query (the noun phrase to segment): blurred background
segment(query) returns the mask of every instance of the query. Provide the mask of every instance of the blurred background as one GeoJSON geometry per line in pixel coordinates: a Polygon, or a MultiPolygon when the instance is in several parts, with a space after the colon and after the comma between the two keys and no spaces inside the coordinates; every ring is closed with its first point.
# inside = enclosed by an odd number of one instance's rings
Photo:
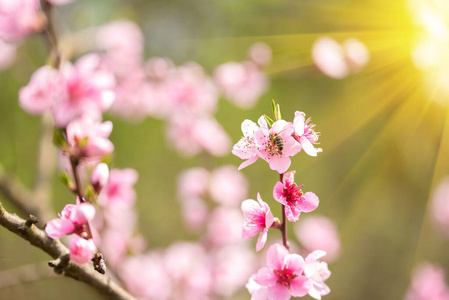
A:
{"type": "MultiPolygon", "coordinates": [[[[293,158],[290,170],[296,170],[296,181],[320,197],[320,205],[313,214],[323,215],[334,221],[338,229],[342,247],[340,257],[328,265],[333,275],[326,281],[332,292],[323,299],[403,299],[409,286],[413,267],[425,260],[449,269],[448,238],[432,225],[430,205],[434,191],[449,172],[449,131],[448,112],[449,63],[449,46],[443,42],[426,44],[428,52],[417,54],[423,35],[434,27],[438,35],[449,34],[449,14],[439,24],[435,14],[449,13],[449,9],[437,1],[335,0],[299,0],[158,1],[119,0],[93,1],[79,0],[75,3],[55,8],[54,13],[56,31],[62,40],[85,30],[116,20],[129,19],[140,26],[145,38],[145,59],[156,56],[168,57],[177,65],[194,60],[211,75],[215,67],[228,61],[244,61],[249,46],[261,40],[272,48],[272,62],[264,69],[272,83],[253,108],[244,110],[221,98],[215,117],[235,144],[242,137],[241,122],[246,119],[255,121],[263,114],[271,115],[271,98],[280,104],[284,118],[292,122],[295,111],[305,111],[321,134],[319,142],[323,152],[313,158],[302,152],[293,158]],[[356,38],[367,47],[370,59],[360,70],[338,79],[327,77],[311,59],[314,42],[325,35],[340,43],[349,38],[356,38]],[[430,26],[423,25],[422,19],[430,21],[430,26]],[[423,10],[431,14],[422,17],[423,10]]],[[[212,168],[227,164],[238,166],[241,161],[230,153],[219,158],[204,153],[187,158],[179,154],[166,138],[164,121],[149,117],[134,123],[106,113],[105,118],[114,122],[114,129],[110,138],[116,147],[112,165],[117,168],[135,168],[140,175],[135,187],[137,194],[138,227],[150,249],[165,248],[177,240],[195,241],[200,236],[184,228],[176,193],[177,176],[183,170],[197,166],[212,168]]],[[[13,65],[0,73],[0,161],[6,171],[19,177],[25,185],[32,187],[36,168],[36,155],[41,127],[41,117],[27,115],[18,105],[18,89],[27,84],[32,73],[47,62],[48,52],[41,36],[35,34],[20,45],[13,65]]],[[[56,277],[45,271],[42,278],[21,284],[0,286],[0,299],[102,299],[91,288],[71,279],[56,277]]],[[[45,267],[49,256],[2,228],[0,232],[0,274],[30,264],[45,267]]],[[[241,171],[251,184],[247,198],[255,199],[258,192],[271,207],[276,217],[280,215],[280,207],[272,198],[272,189],[279,176],[260,160],[241,171]]],[[[52,193],[52,206],[57,213],[73,198],[55,174],[52,193]]],[[[235,299],[250,299],[249,293],[244,289],[235,299]]],[[[279,232],[270,231],[272,241],[281,239],[279,232]]],[[[9,211],[16,209],[0,197],[9,211]]],[[[289,236],[294,244],[294,233],[290,225],[289,236]]]]}

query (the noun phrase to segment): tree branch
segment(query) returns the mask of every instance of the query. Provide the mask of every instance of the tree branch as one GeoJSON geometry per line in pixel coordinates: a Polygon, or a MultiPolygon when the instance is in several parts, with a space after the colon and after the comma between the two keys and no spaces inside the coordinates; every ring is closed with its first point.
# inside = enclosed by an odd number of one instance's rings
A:
{"type": "Polygon", "coordinates": [[[59,274],[84,282],[94,288],[108,299],[115,300],[134,300],[136,299],[119,286],[110,280],[110,278],[97,272],[91,267],[87,265],[79,265],[69,260],[69,250],[58,240],[50,238],[45,232],[34,225],[35,220],[31,219],[25,220],[13,214],[8,213],[3,207],[0,201],[0,225],[6,228],[17,235],[28,241],[33,245],[39,248],[56,260],[49,263],[50,266],[54,267],[54,271],[59,274]]]}

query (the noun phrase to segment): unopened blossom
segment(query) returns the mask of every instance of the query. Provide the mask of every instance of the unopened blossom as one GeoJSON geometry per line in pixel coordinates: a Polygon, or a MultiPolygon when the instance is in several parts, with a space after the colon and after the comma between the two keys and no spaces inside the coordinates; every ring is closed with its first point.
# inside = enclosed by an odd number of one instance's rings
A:
{"type": "Polygon", "coordinates": [[[115,79],[111,73],[100,69],[101,59],[99,55],[93,54],[89,54],[82,57],[73,66],[70,62],[65,62],[61,65],[60,69],[65,81],[65,95],[56,104],[52,109],[56,125],[61,128],[65,128],[71,120],[82,117],[89,117],[96,120],[101,120],[101,114],[111,106],[115,98],[115,94],[113,90],[115,86],[115,79]]]}
{"type": "Polygon", "coordinates": [[[201,197],[205,196],[208,190],[210,178],[210,173],[205,169],[201,167],[195,167],[182,171],[178,176],[177,182],[178,196],[179,200],[183,202],[183,198],[201,197]]]}
{"type": "Polygon", "coordinates": [[[65,80],[58,70],[46,65],[36,70],[33,74],[28,84],[20,89],[19,94],[19,104],[27,113],[34,114],[41,114],[53,108],[56,104],[59,101],[65,97],[65,88],[64,90],[65,80]]]}
{"type": "Polygon", "coordinates": [[[308,292],[309,295],[314,298],[320,300],[322,296],[329,294],[330,290],[328,286],[323,282],[330,277],[331,273],[328,269],[327,263],[320,260],[323,256],[325,256],[327,252],[320,250],[315,250],[306,257],[304,267],[304,273],[310,281],[311,285],[308,292]]]}
{"type": "MultiPolygon", "coordinates": [[[[256,150],[255,140],[254,136],[256,131],[260,128],[258,125],[252,121],[247,119],[242,122],[241,127],[243,133],[243,137],[233,146],[232,153],[241,159],[247,159],[239,166],[238,170],[240,170],[255,162],[259,157],[256,150]]],[[[263,115],[259,120],[259,126],[262,121],[263,115]]]]}
{"type": "Polygon", "coordinates": [[[107,183],[109,178],[109,168],[107,164],[105,163],[99,163],[92,172],[90,182],[93,188],[96,193],[99,193],[102,189],[107,183]]]}
{"type": "Polygon", "coordinates": [[[405,296],[404,300],[449,300],[449,288],[445,281],[445,274],[444,269],[439,266],[428,263],[423,263],[416,267],[415,266],[412,276],[411,284],[405,296]]]}
{"type": "Polygon", "coordinates": [[[19,42],[29,34],[40,31],[44,28],[46,21],[44,16],[39,7],[39,0],[0,0],[0,39],[9,42],[19,42]]]}
{"type": "Polygon", "coordinates": [[[444,177],[441,181],[437,187],[433,194],[431,206],[431,214],[432,220],[434,224],[440,231],[445,233],[449,233],[449,177],[444,177]]]}
{"type": "Polygon", "coordinates": [[[223,205],[231,206],[235,206],[240,204],[242,200],[246,198],[247,196],[249,185],[247,180],[241,172],[239,172],[235,166],[223,166],[212,171],[209,188],[209,193],[212,199],[216,202],[223,205]]]}
{"type": "Polygon", "coordinates": [[[294,131],[293,136],[297,142],[301,145],[301,147],[308,155],[313,156],[317,156],[317,153],[322,152],[322,148],[316,148],[312,145],[318,143],[319,133],[315,132],[314,129],[316,125],[314,124],[309,124],[312,118],[305,119],[305,113],[297,111],[296,110],[293,125],[294,131]]]}
{"type": "Polygon", "coordinates": [[[128,168],[129,169],[112,169],[110,173],[109,179],[107,184],[102,191],[99,196],[98,203],[106,207],[107,207],[116,203],[122,203],[126,205],[131,206],[135,201],[136,197],[136,193],[134,189],[134,186],[138,179],[138,174],[136,170],[128,168]]]}
{"type": "Polygon", "coordinates": [[[340,254],[341,245],[336,225],[329,219],[327,217],[314,215],[315,216],[308,216],[301,219],[294,227],[294,232],[298,240],[308,253],[314,251],[312,250],[320,249],[327,252],[326,259],[329,262],[334,261],[340,254]]]}
{"type": "Polygon", "coordinates": [[[45,232],[52,238],[59,238],[65,235],[74,233],[78,235],[83,238],[92,238],[90,229],[89,222],[92,221],[95,215],[95,210],[94,206],[88,203],[79,203],[79,201],[76,205],[70,204],[66,205],[62,211],[59,215],[59,218],[54,219],[46,223],[45,232]]]}
{"type": "Polygon", "coordinates": [[[17,46],[16,45],[7,43],[0,39],[0,71],[3,70],[7,69],[13,64],[16,57],[17,46]]]}
{"type": "Polygon", "coordinates": [[[113,152],[114,146],[108,138],[112,131],[112,122],[108,121],[101,123],[88,118],[83,118],[72,121],[68,124],[66,129],[68,146],[65,150],[68,154],[79,159],[98,159],[113,152]]]}
{"type": "Polygon", "coordinates": [[[257,42],[252,45],[248,51],[248,56],[249,60],[253,62],[259,66],[259,67],[263,67],[269,64],[272,58],[272,52],[270,46],[262,42],[257,42]]]}
{"type": "Polygon", "coordinates": [[[290,156],[296,155],[301,149],[301,147],[292,136],[292,129],[290,123],[284,120],[275,121],[270,129],[264,117],[260,117],[259,122],[260,126],[254,134],[254,138],[257,155],[261,158],[268,162],[271,169],[277,171],[281,174],[287,171],[291,164],[290,156]],[[282,150],[279,146],[279,139],[282,139],[282,150]]]}
{"type": "Polygon", "coordinates": [[[294,177],[295,171],[291,171],[283,175],[283,180],[277,182],[273,190],[273,195],[274,199],[285,206],[285,212],[287,219],[291,222],[296,222],[298,219],[301,212],[310,212],[314,210],[318,207],[319,203],[319,199],[314,193],[310,192],[303,194],[301,189],[302,185],[298,186],[294,181],[294,177]]]}
{"type": "Polygon", "coordinates": [[[70,259],[79,264],[84,264],[92,260],[97,252],[96,247],[92,239],[85,239],[75,235],[69,245],[70,256],[69,254],[70,259]]]}
{"type": "Polygon", "coordinates": [[[269,88],[269,81],[267,76],[261,72],[260,68],[254,63],[250,61],[247,61],[242,63],[230,62],[223,64],[217,67],[214,72],[214,77],[215,81],[220,88],[226,98],[240,108],[247,109],[254,107],[260,96],[269,88]]]}
{"type": "Polygon", "coordinates": [[[253,237],[259,233],[259,237],[257,242],[256,249],[258,252],[262,249],[265,244],[267,240],[267,234],[269,229],[273,223],[273,215],[268,204],[263,201],[258,192],[257,197],[258,202],[251,199],[246,200],[242,202],[241,208],[243,213],[245,217],[245,221],[242,228],[242,238],[249,238],[253,237]]]}
{"type": "MultiPolygon", "coordinates": [[[[311,287],[311,283],[307,277],[303,275],[304,269],[304,259],[300,255],[291,253],[283,246],[279,244],[274,244],[268,249],[267,256],[267,266],[260,269],[253,280],[262,287],[266,287],[266,298],[262,299],[275,300],[288,300],[292,297],[301,297],[306,295],[311,287]]],[[[263,298],[255,298],[259,300],[263,298]]]]}

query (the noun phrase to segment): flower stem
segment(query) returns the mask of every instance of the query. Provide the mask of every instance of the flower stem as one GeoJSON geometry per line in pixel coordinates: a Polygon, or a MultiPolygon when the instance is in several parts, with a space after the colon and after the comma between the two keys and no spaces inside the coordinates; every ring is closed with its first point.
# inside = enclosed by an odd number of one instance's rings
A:
{"type": "Polygon", "coordinates": [[[61,61],[61,55],[58,48],[58,43],[51,17],[52,5],[48,2],[44,0],[41,0],[40,3],[47,20],[47,24],[44,33],[43,31],[46,41],[51,53],[51,64],[54,68],[58,69],[60,65],[61,61]]]}
{"type": "Polygon", "coordinates": [[[73,174],[76,186],[76,192],[78,196],[81,203],[85,202],[82,191],[81,182],[79,176],[78,169],[79,161],[78,159],[71,156],[70,159],[73,174]]]}
{"type": "MultiPolygon", "coordinates": [[[[283,244],[285,248],[289,249],[287,238],[287,224],[285,210],[285,206],[281,204],[282,206],[282,223],[280,227],[280,228],[282,235],[283,244]]],[[[284,173],[280,174],[280,182],[283,182],[283,179],[284,173]]]]}

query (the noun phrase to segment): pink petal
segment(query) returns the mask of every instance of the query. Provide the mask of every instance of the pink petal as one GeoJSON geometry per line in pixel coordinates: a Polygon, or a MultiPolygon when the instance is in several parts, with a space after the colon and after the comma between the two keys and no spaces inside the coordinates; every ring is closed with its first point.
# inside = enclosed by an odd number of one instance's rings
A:
{"type": "Polygon", "coordinates": [[[268,286],[276,284],[276,277],[273,273],[272,270],[266,267],[259,269],[254,279],[255,282],[263,286],[268,286]]]}
{"type": "Polygon", "coordinates": [[[302,112],[296,111],[295,113],[294,122],[293,122],[295,126],[294,130],[296,135],[301,136],[304,134],[304,124],[305,120],[304,113],[302,112]]]}
{"type": "Polygon", "coordinates": [[[283,194],[284,189],[284,185],[282,182],[278,181],[275,185],[274,189],[273,190],[273,195],[274,199],[282,204],[286,205],[286,201],[285,198],[283,194]]]}
{"type": "Polygon", "coordinates": [[[268,288],[268,299],[273,300],[289,300],[291,297],[289,289],[284,285],[280,285],[276,284],[276,285],[269,287],[268,288]]]}
{"type": "Polygon", "coordinates": [[[311,284],[307,277],[303,276],[298,276],[290,282],[290,289],[292,296],[297,297],[302,297],[306,295],[309,291],[311,284]]]}
{"type": "Polygon", "coordinates": [[[301,274],[303,269],[304,261],[304,260],[300,255],[296,254],[288,254],[285,258],[284,263],[285,267],[290,270],[297,274],[301,274]]]}
{"type": "Polygon", "coordinates": [[[296,222],[299,218],[300,213],[301,211],[297,208],[295,206],[289,205],[285,205],[285,211],[287,219],[291,222],[296,222]]]}
{"type": "Polygon", "coordinates": [[[84,264],[90,261],[94,256],[97,251],[97,250],[94,243],[92,239],[87,240],[79,237],[75,236],[71,242],[69,246],[70,254],[70,259],[79,264],[84,264]]]}
{"type": "Polygon", "coordinates": [[[252,164],[256,161],[257,161],[258,157],[256,156],[254,156],[250,158],[246,161],[241,164],[238,168],[238,170],[240,170],[252,164]]]}
{"type": "Polygon", "coordinates": [[[304,136],[303,135],[300,139],[300,142],[302,147],[307,154],[311,156],[317,156],[318,151],[314,147],[312,143],[304,136]]]}
{"type": "Polygon", "coordinates": [[[280,270],[283,268],[284,262],[285,257],[289,254],[288,250],[283,246],[277,243],[269,247],[267,254],[267,266],[271,268],[280,270]]]}
{"type": "Polygon", "coordinates": [[[256,245],[256,251],[260,251],[264,246],[267,240],[267,235],[268,229],[265,229],[261,231],[256,245]]]}
{"type": "Polygon", "coordinates": [[[49,237],[54,238],[59,238],[65,235],[73,233],[75,231],[75,227],[71,220],[67,219],[61,219],[57,218],[50,221],[46,224],[45,230],[49,237]]]}
{"type": "Polygon", "coordinates": [[[319,198],[312,192],[307,192],[304,196],[304,201],[302,201],[300,205],[300,209],[305,212],[310,212],[314,210],[318,207],[319,203],[319,198]]]}
{"type": "Polygon", "coordinates": [[[291,165],[291,161],[289,157],[286,157],[272,156],[270,161],[269,164],[270,168],[273,170],[277,171],[281,174],[286,172],[290,166],[291,165]]]}
{"type": "Polygon", "coordinates": [[[77,222],[78,221],[80,223],[84,223],[88,221],[92,221],[95,215],[95,207],[92,205],[88,203],[81,203],[77,208],[75,216],[77,222]]]}

